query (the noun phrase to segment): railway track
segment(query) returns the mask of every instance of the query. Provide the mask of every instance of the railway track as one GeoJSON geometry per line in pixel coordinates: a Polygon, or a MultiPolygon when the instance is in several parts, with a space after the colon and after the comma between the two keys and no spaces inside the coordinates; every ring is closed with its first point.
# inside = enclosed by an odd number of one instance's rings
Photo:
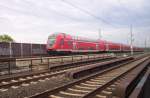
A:
{"type": "Polygon", "coordinates": [[[61,69],[54,70],[42,71],[43,72],[29,74],[16,76],[2,79],[0,79],[0,91],[7,91],[9,87],[13,88],[17,88],[19,86],[23,84],[28,83],[35,81],[39,81],[45,79],[47,79],[51,77],[60,75],[64,74],[69,70],[75,68],[77,68],[89,65],[89,64],[98,63],[110,60],[112,60],[115,58],[102,58],[97,61],[95,62],[90,62],[88,63],[84,62],[84,64],[80,63],[82,64],[74,65],[70,65],[68,68],[68,66],[64,68],[61,67],[61,69]]]}
{"type": "Polygon", "coordinates": [[[52,90],[48,90],[41,93],[38,93],[34,95],[29,97],[24,97],[27,98],[112,98],[109,96],[113,96],[112,93],[115,89],[116,85],[120,83],[118,82],[123,79],[124,79],[124,76],[130,73],[130,72],[138,70],[146,67],[148,65],[143,65],[144,62],[150,59],[148,58],[150,57],[146,57],[128,64],[117,66],[108,69],[102,72],[98,72],[94,74],[88,76],[75,81],[62,86],[56,88],[52,90]]]}

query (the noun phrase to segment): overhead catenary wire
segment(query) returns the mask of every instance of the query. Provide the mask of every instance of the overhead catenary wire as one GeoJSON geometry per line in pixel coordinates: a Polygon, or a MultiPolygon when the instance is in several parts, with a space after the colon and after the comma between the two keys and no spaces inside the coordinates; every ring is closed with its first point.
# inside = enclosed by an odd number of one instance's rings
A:
{"type": "MultiPolygon", "coordinates": [[[[121,0],[117,0],[120,5],[124,10],[124,12],[125,10],[129,18],[129,13],[130,13],[125,4],[124,3],[123,4],[121,0]]],[[[139,14],[135,11],[134,12],[134,16],[138,17],[139,18],[140,18],[139,14]]],[[[132,21],[132,25],[135,24],[135,18],[133,18],[132,21]]],[[[134,39],[133,38],[133,40],[134,40],[134,39]]]]}
{"type": "MultiPolygon", "coordinates": [[[[124,3],[123,4],[121,0],[117,0],[119,5],[120,5],[120,6],[126,13],[128,17],[132,17],[130,16],[133,15],[136,17],[140,18],[139,14],[135,11],[133,12],[135,13],[131,12],[133,13],[130,12],[131,10],[130,11],[124,3]]],[[[132,21],[130,20],[132,22],[132,26],[134,24],[135,26],[136,22],[135,24],[135,18],[132,18],[132,21]]]]}
{"type": "MultiPolygon", "coordinates": [[[[106,24],[110,25],[115,28],[118,28],[119,26],[115,24],[110,23],[110,22],[103,18],[94,14],[91,12],[87,10],[72,3],[66,0],[60,0],[62,1],[66,4],[71,6],[72,7],[81,11],[94,18],[106,24]]],[[[124,9],[128,15],[129,16],[128,8],[127,10],[124,6],[124,9]]],[[[123,5],[119,2],[120,6],[121,6],[123,5]]],[[[132,48],[132,47],[131,46],[131,48],[132,48]]],[[[132,49],[131,50],[132,52],[132,49]]],[[[119,1],[119,0],[118,0],[118,1],[119,1]]]]}
{"type": "Polygon", "coordinates": [[[75,8],[87,14],[92,17],[93,17],[98,20],[106,24],[111,25],[111,26],[116,28],[116,25],[114,25],[109,22],[103,18],[99,16],[97,16],[94,14],[90,12],[89,11],[75,5],[76,4],[71,3],[66,0],[60,0],[62,1],[66,4],[67,4],[73,7],[74,8],[75,8]]]}

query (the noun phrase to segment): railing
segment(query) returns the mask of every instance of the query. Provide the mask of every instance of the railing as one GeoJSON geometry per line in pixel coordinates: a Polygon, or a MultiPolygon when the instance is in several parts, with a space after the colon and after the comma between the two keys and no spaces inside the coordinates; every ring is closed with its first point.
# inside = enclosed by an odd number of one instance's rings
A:
{"type": "Polygon", "coordinates": [[[72,63],[80,61],[93,59],[98,58],[102,58],[110,55],[106,54],[100,55],[93,54],[89,54],[91,55],[81,55],[67,56],[51,57],[46,57],[30,58],[26,58],[20,59],[14,58],[0,59],[0,75],[7,74],[11,74],[19,72],[30,71],[41,70],[45,69],[43,70],[49,70],[49,68],[55,64],[59,64],[72,63]]]}

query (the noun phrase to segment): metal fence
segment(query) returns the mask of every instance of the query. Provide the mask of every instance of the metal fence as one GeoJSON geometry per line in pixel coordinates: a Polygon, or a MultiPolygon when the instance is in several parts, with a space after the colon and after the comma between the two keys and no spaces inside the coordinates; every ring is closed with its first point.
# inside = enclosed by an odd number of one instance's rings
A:
{"type": "Polygon", "coordinates": [[[73,64],[77,65],[78,62],[84,62],[88,60],[104,59],[105,58],[111,59],[112,57],[111,55],[103,54],[104,55],[94,54],[90,54],[88,55],[80,55],[68,56],[46,57],[27,58],[18,59],[12,58],[7,59],[1,58],[0,61],[1,62],[0,65],[0,76],[3,75],[7,74],[20,73],[18,72],[32,71],[49,70],[55,70],[53,69],[57,70],[59,66],[65,65],[65,64],[70,66],[71,63],[71,65],[73,64]]]}
{"type": "Polygon", "coordinates": [[[0,57],[27,57],[34,56],[47,55],[46,49],[46,45],[44,44],[38,44],[24,43],[12,43],[0,42],[0,57]]]}

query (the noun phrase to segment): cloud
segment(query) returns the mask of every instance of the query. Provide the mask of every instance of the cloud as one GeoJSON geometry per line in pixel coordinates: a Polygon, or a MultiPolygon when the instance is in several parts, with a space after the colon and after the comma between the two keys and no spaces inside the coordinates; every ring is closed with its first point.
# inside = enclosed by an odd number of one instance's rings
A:
{"type": "Polygon", "coordinates": [[[65,32],[68,34],[80,36],[85,36],[97,39],[98,37],[98,29],[101,28],[102,32],[103,39],[104,39],[116,42],[127,43],[129,42],[129,27],[131,23],[134,27],[135,39],[135,45],[143,46],[143,40],[148,36],[150,36],[149,32],[150,28],[150,18],[149,20],[150,15],[149,11],[150,9],[149,0],[84,0],[80,1],[74,0],[21,0],[1,0],[0,5],[0,32],[9,34],[14,37],[16,41],[21,42],[44,43],[46,42],[48,35],[54,32],[65,32]],[[139,37],[141,32],[144,33],[139,37]],[[70,2],[68,3],[65,2],[70,2]],[[104,21],[101,20],[106,20],[104,21]]]}

